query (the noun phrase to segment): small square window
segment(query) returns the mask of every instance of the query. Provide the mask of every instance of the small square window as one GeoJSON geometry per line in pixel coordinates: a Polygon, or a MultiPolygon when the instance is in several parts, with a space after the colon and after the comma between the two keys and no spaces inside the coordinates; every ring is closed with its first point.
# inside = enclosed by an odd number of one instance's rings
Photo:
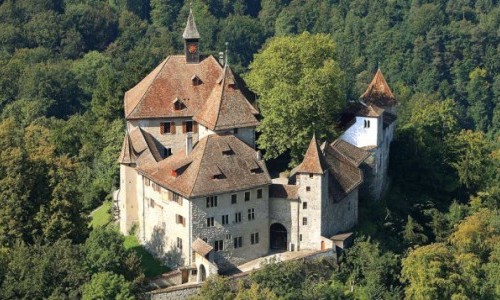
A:
{"type": "Polygon", "coordinates": [[[309,191],[311,190],[310,186],[306,186],[306,191],[310,192],[309,191]]]}
{"type": "Polygon", "coordinates": [[[210,217],[208,218],[207,219],[207,227],[214,227],[214,217],[210,217]]]}
{"type": "Polygon", "coordinates": [[[170,122],[161,122],[160,125],[160,133],[163,134],[171,133],[172,131],[172,127],[170,122]]]}
{"type": "Polygon", "coordinates": [[[307,204],[308,206],[307,202],[303,202],[303,209],[307,209],[307,204]]]}
{"type": "Polygon", "coordinates": [[[238,128],[234,128],[233,130],[233,134],[238,134],[238,128]]]}
{"type": "Polygon", "coordinates": [[[314,174],[310,173],[309,176],[309,178],[313,178],[314,176],[314,174]]]}
{"type": "Polygon", "coordinates": [[[306,217],[304,217],[303,220],[303,225],[308,225],[308,221],[306,217]]]}
{"type": "Polygon", "coordinates": [[[187,121],[185,122],[185,126],[186,130],[185,131],[189,133],[189,132],[193,132],[193,122],[191,121],[187,121]]]}

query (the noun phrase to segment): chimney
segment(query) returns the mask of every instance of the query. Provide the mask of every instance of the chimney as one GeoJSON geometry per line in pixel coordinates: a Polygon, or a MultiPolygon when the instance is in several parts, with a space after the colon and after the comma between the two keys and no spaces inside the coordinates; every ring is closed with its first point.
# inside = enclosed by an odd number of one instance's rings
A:
{"type": "Polygon", "coordinates": [[[262,154],[260,150],[259,149],[256,153],[256,157],[257,161],[263,160],[262,159],[262,154]]]}
{"type": "Polygon", "coordinates": [[[223,67],[224,65],[224,52],[219,52],[219,62],[223,67]]]}
{"type": "Polygon", "coordinates": [[[186,140],[186,155],[188,155],[190,154],[192,150],[193,144],[192,134],[191,133],[187,133],[186,140]]]}

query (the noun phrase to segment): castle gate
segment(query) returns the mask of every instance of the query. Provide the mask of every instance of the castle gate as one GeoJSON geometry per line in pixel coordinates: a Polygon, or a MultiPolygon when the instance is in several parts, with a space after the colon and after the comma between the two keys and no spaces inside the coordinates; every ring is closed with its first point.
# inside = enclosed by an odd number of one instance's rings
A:
{"type": "Polygon", "coordinates": [[[287,231],[285,227],[281,224],[279,223],[273,223],[270,228],[270,246],[271,250],[287,250],[287,231]]]}

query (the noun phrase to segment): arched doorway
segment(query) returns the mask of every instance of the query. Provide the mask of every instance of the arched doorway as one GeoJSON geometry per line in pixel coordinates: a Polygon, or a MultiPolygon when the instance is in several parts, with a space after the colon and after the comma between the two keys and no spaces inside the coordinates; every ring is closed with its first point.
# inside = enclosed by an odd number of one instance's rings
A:
{"type": "Polygon", "coordinates": [[[275,223],[271,225],[270,230],[270,246],[271,250],[287,250],[287,231],[285,227],[281,224],[279,223],[275,223]]]}
{"type": "Polygon", "coordinates": [[[203,264],[202,263],[199,267],[198,274],[198,282],[204,282],[206,279],[206,270],[203,264]]]}

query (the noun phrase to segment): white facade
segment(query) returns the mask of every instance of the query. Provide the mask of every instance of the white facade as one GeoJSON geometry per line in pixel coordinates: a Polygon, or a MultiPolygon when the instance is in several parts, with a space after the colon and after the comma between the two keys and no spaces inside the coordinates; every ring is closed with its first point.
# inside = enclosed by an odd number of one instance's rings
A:
{"type": "Polygon", "coordinates": [[[382,127],[383,126],[382,121],[380,117],[368,117],[356,116],[356,120],[354,124],[347,129],[341,136],[340,138],[353,145],[360,148],[364,147],[373,146],[378,146],[381,141],[382,127]]]}

